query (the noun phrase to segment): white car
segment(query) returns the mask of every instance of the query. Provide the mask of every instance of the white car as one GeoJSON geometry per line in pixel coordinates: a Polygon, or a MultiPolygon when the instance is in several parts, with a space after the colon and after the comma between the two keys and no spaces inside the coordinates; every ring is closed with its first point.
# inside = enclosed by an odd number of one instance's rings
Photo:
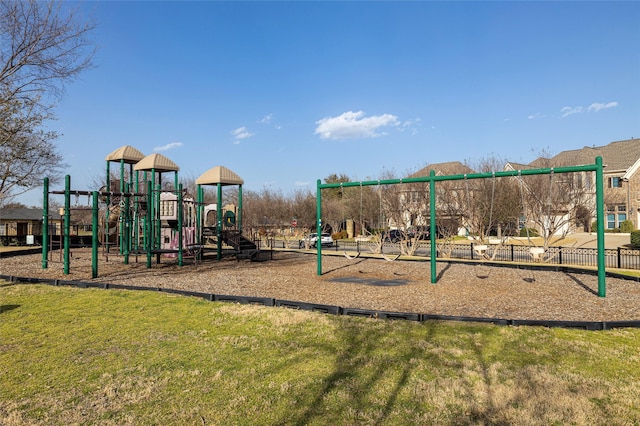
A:
{"type": "MultiPolygon", "coordinates": [[[[299,248],[303,248],[307,246],[310,247],[316,247],[318,238],[317,233],[313,233],[302,239],[299,242],[299,248]]],[[[324,246],[329,247],[333,246],[334,241],[329,233],[321,233],[321,245],[324,246]]]]}

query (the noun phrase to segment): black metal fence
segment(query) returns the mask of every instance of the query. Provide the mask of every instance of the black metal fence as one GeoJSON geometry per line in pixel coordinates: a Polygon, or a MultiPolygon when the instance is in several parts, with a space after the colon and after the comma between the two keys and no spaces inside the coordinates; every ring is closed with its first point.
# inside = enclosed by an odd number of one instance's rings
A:
{"type": "MultiPolygon", "coordinates": [[[[490,260],[508,262],[531,263],[540,263],[597,267],[597,248],[590,248],[553,246],[538,256],[532,254],[531,246],[508,244],[486,245],[484,250],[479,244],[468,243],[437,243],[438,257],[473,260],[490,260]]],[[[607,268],[630,269],[640,269],[640,249],[619,247],[614,249],[605,249],[605,264],[607,268]]],[[[358,253],[377,253],[377,247],[376,243],[365,241],[349,241],[337,240],[332,247],[325,247],[322,251],[348,252],[349,256],[358,253]]],[[[420,240],[411,255],[428,258],[430,254],[430,242],[420,240]]],[[[276,248],[298,249],[300,243],[296,240],[292,241],[270,240],[267,245],[276,248]]],[[[382,246],[382,253],[390,255],[402,254],[401,243],[395,243],[385,242],[382,246]]],[[[403,254],[407,253],[406,249],[403,254]]]]}

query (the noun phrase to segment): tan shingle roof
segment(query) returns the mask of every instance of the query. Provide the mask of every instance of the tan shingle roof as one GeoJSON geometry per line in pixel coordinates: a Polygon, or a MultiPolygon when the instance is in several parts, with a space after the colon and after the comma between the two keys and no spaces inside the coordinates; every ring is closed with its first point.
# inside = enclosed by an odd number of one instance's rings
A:
{"type": "MultiPolygon", "coordinates": [[[[580,149],[564,151],[551,158],[550,164],[554,166],[568,166],[590,164],[594,164],[596,156],[601,156],[605,165],[607,170],[626,170],[633,166],[640,157],[640,139],[630,139],[626,140],[613,142],[607,145],[598,147],[585,147],[580,149]]],[[[540,158],[533,161],[530,165],[534,167],[542,167],[549,164],[549,160],[540,158]]]]}
{"type": "Polygon", "coordinates": [[[434,170],[435,174],[444,176],[460,174],[466,174],[475,173],[472,169],[458,161],[451,161],[453,162],[436,163],[428,165],[416,172],[410,175],[409,177],[420,177],[429,176],[431,170],[434,170]]]}

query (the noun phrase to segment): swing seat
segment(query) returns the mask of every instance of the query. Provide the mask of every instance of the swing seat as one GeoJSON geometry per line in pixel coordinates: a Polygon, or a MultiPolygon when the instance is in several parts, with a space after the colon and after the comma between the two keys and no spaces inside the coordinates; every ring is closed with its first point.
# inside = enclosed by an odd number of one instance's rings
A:
{"type": "Polygon", "coordinates": [[[474,245],[474,247],[473,248],[475,253],[481,256],[482,256],[486,253],[487,249],[487,245],[474,245]]]}
{"type": "Polygon", "coordinates": [[[530,254],[534,260],[538,261],[542,260],[545,251],[543,247],[531,247],[530,250],[530,254]]]}

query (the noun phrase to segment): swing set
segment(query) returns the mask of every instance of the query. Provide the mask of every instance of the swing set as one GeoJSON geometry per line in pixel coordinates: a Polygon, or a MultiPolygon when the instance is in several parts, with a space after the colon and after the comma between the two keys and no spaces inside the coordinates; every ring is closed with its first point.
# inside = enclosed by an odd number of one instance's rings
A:
{"type": "MultiPolygon", "coordinates": [[[[438,279],[437,270],[437,255],[436,240],[437,236],[436,223],[436,184],[440,182],[473,179],[482,179],[502,177],[518,177],[532,175],[552,175],[558,173],[595,172],[597,241],[598,297],[606,297],[606,291],[604,228],[604,199],[603,166],[602,158],[597,156],[594,164],[583,165],[506,171],[493,171],[495,172],[436,176],[435,171],[431,170],[429,176],[371,181],[328,183],[322,184],[321,180],[317,179],[316,216],[317,229],[322,229],[322,189],[362,186],[391,185],[425,182],[429,182],[429,192],[433,195],[429,197],[430,237],[430,276],[432,284],[436,284],[438,279]]],[[[322,275],[322,246],[317,244],[317,275],[322,275]]],[[[541,258],[544,254],[544,248],[532,247],[531,254],[534,259],[541,258]]]]}

